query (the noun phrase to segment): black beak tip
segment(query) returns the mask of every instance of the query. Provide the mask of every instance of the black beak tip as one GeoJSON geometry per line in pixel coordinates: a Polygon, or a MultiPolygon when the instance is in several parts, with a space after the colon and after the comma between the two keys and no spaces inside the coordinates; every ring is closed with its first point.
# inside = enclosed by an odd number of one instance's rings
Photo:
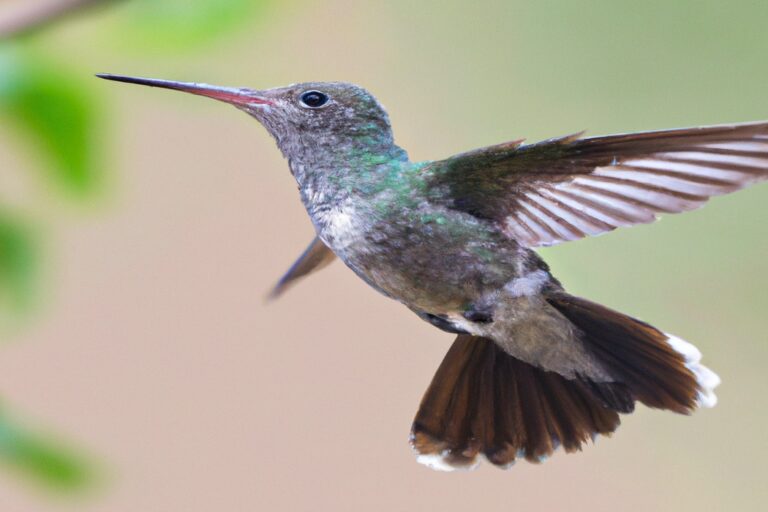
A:
{"type": "Polygon", "coordinates": [[[126,76],[108,73],[96,73],[95,76],[102,79],[114,81],[125,82],[129,83],[137,81],[140,79],[133,78],[126,76]]]}
{"type": "Polygon", "coordinates": [[[184,84],[164,80],[152,79],[105,73],[97,73],[95,76],[102,79],[124,83],[141,85],[174,89],[179,89],[179,86],[184,84]]]}
{"type": "Polygon", "coordinates": [[[124,77],[120,75],[117,75],[109,73],[97,73],[96,72],[95,77],[107,80],[114,81],[127,81],[126,78],[128,77],[124,77]]]}

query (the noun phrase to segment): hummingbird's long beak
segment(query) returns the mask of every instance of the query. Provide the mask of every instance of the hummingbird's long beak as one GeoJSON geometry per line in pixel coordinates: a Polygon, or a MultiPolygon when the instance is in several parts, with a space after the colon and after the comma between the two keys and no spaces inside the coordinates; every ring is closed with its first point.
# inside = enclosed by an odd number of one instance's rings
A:
{"type": "Polygon", "coordinates": [[[272,104],[268,99],[258,95],[258,92],[250,89],[244,88],[219,87],[206,84],[173,81],[157,79],[140,78],[109,74],[97,74],[96,76],[103,79],[175,90],[203,96],[211,98],[235,105],[272,104]]]}

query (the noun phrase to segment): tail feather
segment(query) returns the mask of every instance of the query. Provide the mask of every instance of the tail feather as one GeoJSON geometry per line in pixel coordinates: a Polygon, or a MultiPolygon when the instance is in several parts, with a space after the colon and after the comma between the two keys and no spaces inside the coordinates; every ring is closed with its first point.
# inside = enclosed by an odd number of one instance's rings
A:
{"type": "Polygon", "coordinates": [[[568,380],[557,374],[536,368],[506,354],[492,340],[461,334],[450,349],[423,398],[412,428],[411,441],[420,461],[438,470],[470,469],[478,463],[480,454],[496,466],[509,467],[518,457],[539,463],[561,445],[569,452],[580,450],[583,444],[599,434],[608,435],[616,429],[620,422],[616,412],[603,406],[582,382],[568,380]]]}
{"type": "Polygon", "coordinates": [[[611,382],[595,382],[578,375],[570,378],[533,366],[510,355],[490,339],[466,334],[459,335],[444,359],[423,398],[412,427],[411,442],[420,462],[441,470],[470,469],[476,466],[482,456],[499,467],[508,467],[520,458],[539,463],[560,446],[567,452],[579,451],[585,443],[599,434],[610,435],[620,424],[619,414],[632,412],[636,399],[649,406],[688,414],[698,407],[712,407],[717,402],[713,390],[720,382],[716,374],[700,364],[701,353],[692,345],[640,321],[586,300],[561,293],[547,298],[548,302],[574,325],[578,339],[615,380],[611,382]]]}
{"type": "Polygon", "coordinates": [[[618,381],[626,385],[635,397],[649,407],[672,410],[679,413],[688,414],[698,407],[712,407],[717,403],[713,390],[721,381],[712,371],[700,364],[701,353],[691,344],[661,331],[648,324],[588,300],[561,293],[548,298],[548,302],[580,329],[582,339],[589,350],[606,365],[618,381]]]}
{"type": "Polygon", "coordinates": [[[717,397],[713,390],[719,385],[721,381],[719,376],[711,370],[700,363],[702,356],[701,352],[692,344],[673,335],[667,335],[668,339],[666,341],[674,350],[683,355],[685,365],[695,376],[699,387],[696,402],[699,407],[711,408],[717,404],[717,397]]]}

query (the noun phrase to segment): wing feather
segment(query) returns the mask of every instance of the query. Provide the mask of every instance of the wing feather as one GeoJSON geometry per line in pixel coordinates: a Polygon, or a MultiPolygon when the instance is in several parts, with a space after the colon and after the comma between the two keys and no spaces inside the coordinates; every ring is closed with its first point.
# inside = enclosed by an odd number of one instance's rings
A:
{"type": "Polygon", "coordinates": [[[270,299],[275,299],[282,295],[285,291],[302,278],[323,268],[335,260],[335,254],[316,236],[298,259],[292,265],[273,288],[268,297],[270,299]]]}
{"type": "Polygon", "coordinates": [[[726,194],[768,179],[768,122],[760,122],[640,133],[578,139],[578,135],[549,140],[531,145],[522,145],[517,141],[462,154],[430,165],[427,170],[438,184],[450,186],[452,207],[498,223],[508,236],[529,247],[549,245],[610,231],[618,227],[651,222],[661,213],[675,213],[692,210],[701,206],[711,197],[726,194]]]}

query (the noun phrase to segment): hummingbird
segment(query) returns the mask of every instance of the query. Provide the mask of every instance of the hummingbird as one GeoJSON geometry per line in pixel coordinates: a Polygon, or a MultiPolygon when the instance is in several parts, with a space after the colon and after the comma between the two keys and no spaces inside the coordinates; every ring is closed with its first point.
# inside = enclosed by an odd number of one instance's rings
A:
{"type": "Polygon", "coordinates": [[[684,212],[702,206],[707,200],[768,179],[768,121],[590,137],[579,133],[528,144],[519,139],[432,161],[413,162],[395,142],[387,112],[372,94],[357,85],[340,82],[311,82],[264,90],[102,74],[101,78],[192,93],[231,104],[259,121],[275,140],[297,182],[300,196],[316,231],[316,238],[271,292],[274,297],[302,277],[330,263],[336,256],[373,289],[405,305],[423,320],[456,337],[422,399],[409,436],[418,461],[438,470],[472,469],[483,459],[504,469],[520,459],[540,463],[560,446],[567,452],[578,451],[597,436],[612,434],[620,424],[620,415],[633,412],[636,403],[684,414],[715,405],[719,377],[701,363],[701,353],[694,345],[638,319],[567,292],[534,249],[654,221],[660,214],[684,212]]]}

